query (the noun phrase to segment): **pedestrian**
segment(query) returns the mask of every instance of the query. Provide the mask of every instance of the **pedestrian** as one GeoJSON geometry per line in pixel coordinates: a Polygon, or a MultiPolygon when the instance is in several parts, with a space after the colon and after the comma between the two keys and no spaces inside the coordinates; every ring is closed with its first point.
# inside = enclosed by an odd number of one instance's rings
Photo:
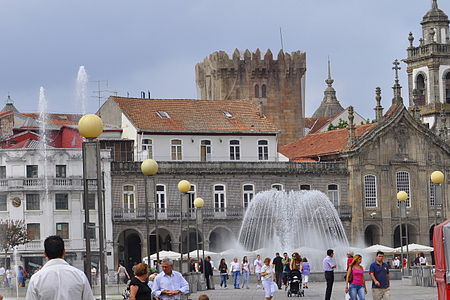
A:
{"type": "Polygon", "coordinates": [[[393,262],[393,266],[395,269],[399,269],[400,267],[400,260],[398,256],[394,258],[393,262]]]}
{"type": "Polygon", "coordinates": [[[148,282],[149,270],[148,265],[144,263],[139,263],[134,266],[134,276],[131,280],[129,284],[130,294],[130,300],[148,300],[151,298],[152,292],[151,288],[148,286],[148,282]]]}
{"type": "Polygon", "coordinates": [[[215,266],[213,261],[211,257],[212,256],[207,256],[207,258],[209,261],[211,265],[211,268],[212,272],[211,270],[210,283],[211,289],[215,290],[214,274],[215,266]]]}
{"type": "Polygon", "coordinates": [[[302,259],[299,253],[297,252],[296,252],[292,254],[292,258],[290,266],[291,271],[292,270],[300,270],[298,271],[302,272],[302,259]]]}
{"type": "Polygon", "coordinates": [[[279,290],[283,289],[282,288],[282,283],[283,269],[282,258],[278,252],[277,252],[275,257],[272,262],[273,265],[275,270],[275,274],[276,282],[277,285],[279,290]]]}
{"type": "Polygon", "coordinates": [[[63,239],[59,236],[48,236],[44,242],[44,247],[45,255],[49,261],[43,266],[41,270],[32,276],[27,290],[26,297],[27,300],[95,300],[88,280],[85,274],[80,270],[68,264],[64,259],[66,253],[63,239]]]}
{"type": "Polygon", "coordinates": [[[11,270],[11,269],[7,268],[5,273],[6,275],[6,279],[5,283],[7,288],[10,288],[11,286],[12,278],[13,274],[11,270]]]}
{"type": "Polygon", "coordinates": [[[235,258],[237,257],[233,258],[233,261],[230,265],[230,270],[233,277],[234,283],[234,287],[235,289],[239,289],[240,281],[240,265],[237,258],[235,258]]]}
{"type": "Polygon", "coordinates": [[[91,275],[92,285],[97,285],[97,270],[93,265],[91,268],[91,275]]]}
{"type": "Polygon", "coordinates": [[[383,262],[384,256],[384,252],[378,251],[376,257],[376,261],[370,265],[369,273],[371,277],[372,281],[372,292],[374,300],[389,300],[390,296],[390,278],[389,269],[386,263],[383,262]]]}
{"type": "Polygon", "coordinates": [[[345,294],[349,293],[351,300],[365,300],[365,294],[367,294],[367,290],[364,278],[364,269],[361,265],[362,260],[362,256],[358,254],[354,256],[352,263],[349,266],[347,272],[345,286],[345,294]]]}
{"type": "Polygon", "coordinates": [[[3,287],[6,282],[6,271],[4,267],[2,266],[0,266],[0,287],[3,287]]]}
{"type": "Polygon", "coordinates": [[[220,261],[219,267],[220,277],[221,279],[220,286],[224,288],[227,288],[228,270],[228,268],[226,262],[224,258],[223,257],[220,261]]]}
{"type": "Polygon", "coordinates": [[[303,288],[309,288],[308,286],[309,276],[311,271],[310,267],[310,263],[308,261],[306,257],[303,257],[302,262],[302,270],[303,284],[303,288]]]}
{"type": "Polygon", "coordinates": [[[19,266],[18,268],[18,272],[16,276],[17,280],[17,283],[18,287],[25,287],[25,275],[23,266],[19,266]]]}
{"type": "Polygon", "coordinates": [[[350,265],[353,261],[353,252],[348,252],[347,255],[346,272],[347,271],[350,265]]]}
{"type": "Polygon", "coordinates": [[[187,281],[183,278],[182,274],[178,272],[173,270],[173,262],[167,258],[162,259],[161,267],[163,272],[159,273],[155,278],[153,285],[153,290],[152,295],[157,298],[161,300],[177,300],[181,299],[180,294],[189,294],[189,285],[187,281]]]}
{"type": "Polygon", "coordinates": [[[127,282],[130,278],[130,277],[126,269],[123,264],[124,263],[119,263],[119,266],[116,272],[117,279],[117,283],[127,283],[127,282]]]}
{"type": "Polygon", "coordinates": [[[204,273],[206,284],[208,290],[212,289],[211,284],[211,277],[213,274],[212,267],[208,258],[207,257],[204,261],[204,273]]]}
{"type": "Polygon", "coordinates": [[[148,284],[147,284],[150,289],[153,290],[153,286],[154,280],[157,275],[157,273],[152,273],[148,278],[148,284]]]}
{"type": "Polygon", "coordinates": [[[424,266],[428,263],[427,262],[426,258],[423,252],[421,252],[419,256],[419,264],[420,266],[424,266]]]}
{"type": "Polygon", "coordinates": [[[195,263],[194,258],[191,257],[189,260],[189,272],[194,272],[196,271],[196,267],[195,263]]]}
{"type": "Polygon", "coordinates": [[[259,254],[256,257],[255,261],[254,259],[254,270],[256,277],[257,281],[257,285],[256,288],[258,289],[260,288],[262,283],[261,280],[261,269],[263,265],[263,263],[259,254]]]}
{"type": "Polygon", "coordinates": [[[282,263],[283,265],[283,279],[282,277],[283,284],[286,288],[287,286],[288,278],[290,271],[290,264],[291,260],[288,254],[285,252],[283,255],[282,263]]]}
{"type": "Polygon", "coordinates": [[[207,295],[203,294],[204,295],[200,295],[198,299],[199,300],[209,300],[209,297],[207,295]]]}
{"type": "Polygon", "coordinates": [[[336,267],[336,265],[333,259],[334,253],[333,249],[328,249],[327,252],[327,256],[324,258],[323,263],[323,268],[325,277],[327,284],[325,296],[325,300],[331,300],[332,291],[334,280],[334,270],[336,267]]]}
{"type": "Polygon", "coordinates": [[[248,287],[250,272],[249,263],[246,255],[245,257],[244,255],[243,260],[241,265],[241,269],[243,278],[242,288],[246,287],[246,289],[249,289],[249,285],[248,287]]]}
{"type": "Polygon", "coordinates": [[[419,266],[420,264],[420,258],[419,254],[417,254],[413,262],[414,267],[415,266],[419,266]]]}
{"type": "Polygon", "coordinates": [[[262,280],[263,285],[265,293],[265,298],[269,300],[273,298],[275,291],[274,274],[272,266],[270,264],[270,258],[268,257],[264,259],[264,264],[261,270],[262,280]]]}

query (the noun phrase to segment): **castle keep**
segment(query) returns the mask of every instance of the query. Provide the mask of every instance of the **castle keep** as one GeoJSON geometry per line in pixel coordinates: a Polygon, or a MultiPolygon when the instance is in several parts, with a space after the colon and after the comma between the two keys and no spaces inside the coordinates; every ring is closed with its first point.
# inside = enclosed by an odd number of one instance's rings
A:
{"type": "Polygon", "coordinates": [[[196,65],[196,73],[197,95],[198,99],[215,100],[249,100],[261,105],[261,109],[281,131],[279,137],[279,145],[283,145],[298,139],[304,135],[305,100],[305,88],[306,54],[300,51],[285,53],[280,50],[276,60],[268,49],[263,58],[259,49],[252,53],[246,49],[243,55],[236,49],[231,58],[223,51],[214,52],[202,62],[196,65]]]}

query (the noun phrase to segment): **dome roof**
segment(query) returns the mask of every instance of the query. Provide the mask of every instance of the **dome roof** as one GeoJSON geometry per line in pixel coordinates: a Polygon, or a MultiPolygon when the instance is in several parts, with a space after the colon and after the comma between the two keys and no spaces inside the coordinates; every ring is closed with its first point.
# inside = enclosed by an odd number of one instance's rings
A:
{"type": "Polygon", "coordinates": [[[422,25],[426,23],[433,22],[445,22],[450,23],[450,22],[447,15],[442,10],[438,8],[437,0],[433,0],[432,3],[432,8],[425,14],[421,23],[422,25]]]}

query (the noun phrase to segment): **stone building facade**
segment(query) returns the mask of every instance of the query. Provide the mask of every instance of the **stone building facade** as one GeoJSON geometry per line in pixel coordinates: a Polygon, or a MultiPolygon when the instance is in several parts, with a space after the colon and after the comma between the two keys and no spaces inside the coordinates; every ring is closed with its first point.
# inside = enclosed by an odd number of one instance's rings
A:
{"type": "Polygon", "coordinates": [[[271,51],[267,50],[263,57],[259,49],[252,53],[247,49],[242,55],[236,48],[231,58],[224,51],[214,52],[195,66],[198,99],[211,100],[249,100],[263,105],[265,113],[281,132],[279,138],[279,144],[283,145],[293,141],[303,136],[305,109],[305,88],[306,54],[300,51],[285,54],[281,49],[275,60],[271,51]]]}
{"type": "MultiPolygon", "coordinates": [[[[161,249],[179,251],[180,230],[179,219],[180,194],[177,189],[177,183],[184,178],[191,183],[190,200],[200,196],[206,203],[203,209],[203,233],[206,250],[221,251],[231,248],[239,233],[247,203],[259,192],[274,188],[287,190],[316,189],[328,194],[335,204],[348,235],[351,235],[351,208],[348,201],[347,177],[348,173],[344,163],[314,163],[248,162],[237,163],[229,162],[160,162],[158,174],[154,178],[157,189],[159,215],[159,232],[161,249]],[[225,201],[220,204],[220,198],[225,201]],[[160,202],[164,198],[164,205],[160,202]]],[[[115,262],[123,261],[130,265],[146,255],[145,194],[145,182],[138,162],[113,162],[111,171],[112,185],[112,197],[114,232],[114,240],[117,248],[115,262]],[[132,197],[134,205],[129,207],[129,201],[132,197]]],[[[151,253],[155,252],[154,200],[153,177],[149,177],[150,185],[148,189],[149,200],[151,204],[150,213],[150,227],[151,253]]],[[[193,216],[190,228],[190,240],[191,250],[195,249],[196,237],[195,232],[195,220],[193,216]]],[[[183,245],[186,244],[187,230],[185,225],[183,231],[183,245]]],[[[199,239],[202,240],[202,225],[199,229],[199,239]]]]}

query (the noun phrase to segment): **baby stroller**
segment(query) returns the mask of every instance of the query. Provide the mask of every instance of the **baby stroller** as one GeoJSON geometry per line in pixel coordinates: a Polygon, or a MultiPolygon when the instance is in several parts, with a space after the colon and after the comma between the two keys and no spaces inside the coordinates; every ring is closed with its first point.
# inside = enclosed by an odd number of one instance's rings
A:
{"type": "Polygon", "coordinates": [[[302,288],[302,276],[300,271],[298,270],[292,270],[289,275],[288,282],[288,287],[287,296],[289,297],[293,297],[291,296],[295,295],[299,297],[304,297],[304,291],[302,288]]]}

